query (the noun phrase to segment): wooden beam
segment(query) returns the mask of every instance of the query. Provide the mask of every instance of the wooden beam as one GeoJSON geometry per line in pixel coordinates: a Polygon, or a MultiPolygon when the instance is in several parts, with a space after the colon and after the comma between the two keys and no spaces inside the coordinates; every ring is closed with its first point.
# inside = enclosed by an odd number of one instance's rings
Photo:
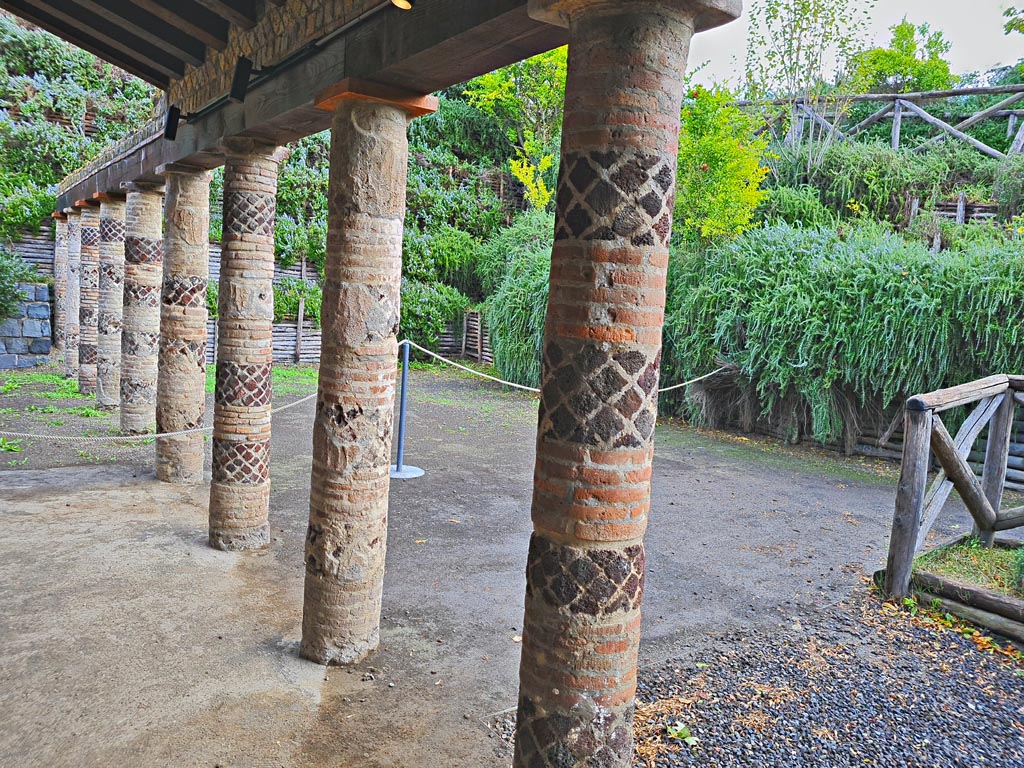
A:
{"type": "MultiPolygon", "coordinates": [[[[964,88],[935,91],[914,92],[899,94],[861,94],[850,96],[841,96],[833,99],[823,98],[816,101],[826,103],[831,101],[854,102],[893,102],[900,98],[917,102],[931,101],[962,96],[997,95],[1024,92],[1024,84],[1013,84],[1013,85],[964,88]]],[[[780,98],[769,101],[737,100],[734,104],[741,107],[746,106],[772,105],[781,106],[792,103],[797,100],[793,98],[780,98]]]]}
{"type": "Polygon", "coordinates": [[[886,104],[883,108],[874,113],[857,124],[847,131],[847,136],[851,137],[862,131],[886,117],[889,113],[891,109],[890,105],[886,104]]]}
{"type": "Polygon", "coordinates": [[[32,7],[23,0],[0,0],[0,6],[39,27],[95,55],[121,69],[163,89],[169,86],[170,78],[165,74],[140,62],[87,33],[50,14],[32,7]]]}
{"type": "Polygon", "coordinates": [[[935,414],[932,418],[931,448],[953,484],[971,515],[981,530],[988,531],[993,530],[997,517],[995,510],[991,506],[966,459],[961,456],[957,447],[939,416],[935,414]]]}
{"type": "MultiPolygon", "coordinates": [[[[997,159],[1004,159],[1005,155],[972,137],[958,130],[951,125],[931,115],[914,103],[901,99],[897,102],[904,108],[918,115],[921,119],[930,124],[969,144],[983,153],[997,159]]],[[[915,151],[920,151],[925,147],[921,145],[915,151]]]]}
{"type": "Polygon", "coordinates": [[[846,140],[847,136],[834,125],[821,116],[807,105],[803,103],[802,108],[805,114],[830,134],[837,136],[841,140],[846,140]]]}
{"type": "Polygon", "coordinates": [[[390,86],[354,78],[347,78],[342,81],[329,87],[314,97],[314,105],[317,109],[333,112],[339,103],[346,100],[359,99],[393,104],[403,109],[413,118],[436,112],[438,108],[438,98],[431,95],[417,94],[390,86]]]}
{"type": "Polygon", "coordinates": [[[1019,506],[1000,512],[997,516],[997,520],[994,528],[996,532],[1010,530],[1019,527],[1024,526],[1024,506],[1019,506]]]}
{"type": "Polygon", "coordinates": [[[942,597],[958,601],[966,605],[993,613],[1015,621],[1024,623],[1024,601],[990,591],[977,586],[919,571],[913,575],[913,583],[925,591],[942,597]]]}
{"type": "MultiPolygon", "coordinates": [[[[988,108],[978,112],[957,124],[954,128],[963,131],[992,116],[1024,98],[1024,92],[1020,92],[1011,95],[1010,97],[988,108]]],[[[942,141],[945,139],[945,135],[939,135],[923,143],[919,148],[923,148],[942,141]]]]}
{"type": "Polygon", "coordinates": [[[1000,394],[1009,388],[1009,378],[1001,373],[986,378],[949,388],[911,397],[907,401],[906,406],[907,410],[930,410],[941,411],[980,400],[984,398],[1000,394]]]}
{"type": "Polygon", "coordinates": [[[230,25],[227,21],[192,0],[130,0],[136,5],[184,33],[199,40],[214,50],[222,50],[226,47],[230,25]]]}
{"type": "Polygon", "coordinates": [[[122,29],[153,45],[163,49],[192,65],[198,66],[205,61],[206,47],[203,42],[187,34],[128,0],[71,0],[87,12],[108,20],[122,29]]]}
{"type": "MultiPolygon", "coordinates": [[[[960,427],[954,441],[957,447],[958,453],[966,459],[974,443],[984,428],[998,411],[999,407],[1008,400],[1007,393],[983,399],[971,413],[960,427]]],[[[952,481],[948,479],[945,469],[941,469],[926,493],[917,543],[918,550],[923,546],[926,536],[937,519],[954,487],[952,481]]],[[[1005,460],[1003,464],[1005,470],[1005,460]]]]}
{"type": "Polygon", "coordinates": [[[170,78],[178,78],[184,75],[184,62],[165,51],[154,46],[135,35],[118,28],[105,18],[84,9],[71,0],[18,0],[39,12],[48,13],[71,30],[86,34],[119,52],[130,61],[137,62],[170,78]]]}
{"type": "Polygon", "coordinates": [[[255,26],[264,11],[264,3],[260,0],[197,0],[200,4],[218,16],[243,29],[249,29],[255,26]]]}

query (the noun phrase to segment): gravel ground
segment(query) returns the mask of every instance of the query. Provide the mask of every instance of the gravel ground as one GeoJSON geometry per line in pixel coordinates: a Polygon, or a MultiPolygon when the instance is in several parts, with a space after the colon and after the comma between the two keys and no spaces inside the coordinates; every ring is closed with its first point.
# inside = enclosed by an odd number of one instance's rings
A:
{"type": "Polygon", "coordinates": [[[1009,646],[1000,651],[985,635],[941,627],[924,615],[913,616],[868,596],[814,617],[814,627],[802,618],[774,633],[761,631],[722,637],[687,659],[679,659],[640,673],[637,718],[638,767],[661,768],[672,766],[756,767],[797,766],[902,766],[928,768],[963,766],[1024,766],[1024,667],[1009,646]],[[698,742],[691,747],[667,735],[666,726],[677,724],[688,727],[698,742]]]}

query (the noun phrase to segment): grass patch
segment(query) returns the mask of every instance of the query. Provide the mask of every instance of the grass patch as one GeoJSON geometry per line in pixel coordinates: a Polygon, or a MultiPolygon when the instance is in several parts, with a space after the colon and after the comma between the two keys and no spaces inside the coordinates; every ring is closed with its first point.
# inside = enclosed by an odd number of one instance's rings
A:
{"type": "Polygon", "coordinates": [[[25,387],[40,388],[27,394],[48,399],[83,399],[89,397],[78,392],[78,382],[74,379],[69,379],[59,374],[40,372],[27,372],[23,373],[12,373],[5,377],[0,387],[0,394],[9,394],[20,390],[25,387]]]}
{"type": "Polygon", "coordinates": [[[935,549],[916,558],[915,568],[935,575],[944,577],[1013,597],[1024,597],[1024,591],[1018,586],[1017,572],[1024,548],[1014,550],[1000,547],[984,548],[978,539],[973,537],[963,542],[935,549]]]}

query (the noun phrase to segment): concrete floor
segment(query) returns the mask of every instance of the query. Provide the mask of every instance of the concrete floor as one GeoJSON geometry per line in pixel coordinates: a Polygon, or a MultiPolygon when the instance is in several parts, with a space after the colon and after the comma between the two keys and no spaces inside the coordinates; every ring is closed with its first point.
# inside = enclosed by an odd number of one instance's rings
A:
{"type": "MultiPolygon", "coordinates": [[[[205,543],[207,489],[165,486],[153,480],[144,450],[125,464],[0,471],[0,765],[20,768],[72,766],[304,766],[508,766],[508,751],[486,724],[486,717],[515,704],[536,411],[535,400],[448,374],[418,370],[413,376],[407,461],[428,470],[423,479],[393,483],[381,651],[355,670],[321,668],[298,658],[313,402],[275,416],[273,450],[272,547],[264,553],[239,555],[212,551],[205,543]]],[[[896,471],[889,465],[844,460],[662,425],[658,434],[642,659],[646,666],[705,647],[722,634],[783,623],[838,602],[863,586],[862,577],[882,564],[892,510],[896,471]]],[[[968,524],[960,505],[952,505],[940,525],[945,532],[968,524]]]]}

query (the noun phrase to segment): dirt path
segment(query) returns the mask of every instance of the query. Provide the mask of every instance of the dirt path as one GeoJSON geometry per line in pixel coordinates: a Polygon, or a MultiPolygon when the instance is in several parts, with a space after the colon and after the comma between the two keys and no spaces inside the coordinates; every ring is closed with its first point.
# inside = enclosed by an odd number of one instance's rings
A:
{"type": "MultiPolygon", "coordinates": [[[[452,374],[426,370],[413,373],[407,461],[427,470],[423,479],[392,483],[381,651],[359,669],[324,671],[297,659],[311,448],[312,401],[274,418],[272,546],[265,554],[242,556],[211,552],[203,543],[205,490],[167,487],[152,480],[147,457],[61,469],[78,457],[25,445],[24,465],[0,467],[0,654],[0,722],[0,765],[39,766],[131,764],[135,766],[507,766],[507,750],[487,723],[515,702],[537,401],[452,374]]],[[[693,656],[740,636],[803,622],[812,626],[864,589],[863,577],[883,563],[896,479],[893,466],[691,431],[666,424],[658,429],[641,663],[652,671],[670,659],[693,656]]],[[[964,510],[951,503],[939,524],[940,533],[968,526],[964,510]]],[[[1,429],[30,419],[7,413],[1,429]]],[[[282,402],[311,390],[295,383],[282,402]]]]}

